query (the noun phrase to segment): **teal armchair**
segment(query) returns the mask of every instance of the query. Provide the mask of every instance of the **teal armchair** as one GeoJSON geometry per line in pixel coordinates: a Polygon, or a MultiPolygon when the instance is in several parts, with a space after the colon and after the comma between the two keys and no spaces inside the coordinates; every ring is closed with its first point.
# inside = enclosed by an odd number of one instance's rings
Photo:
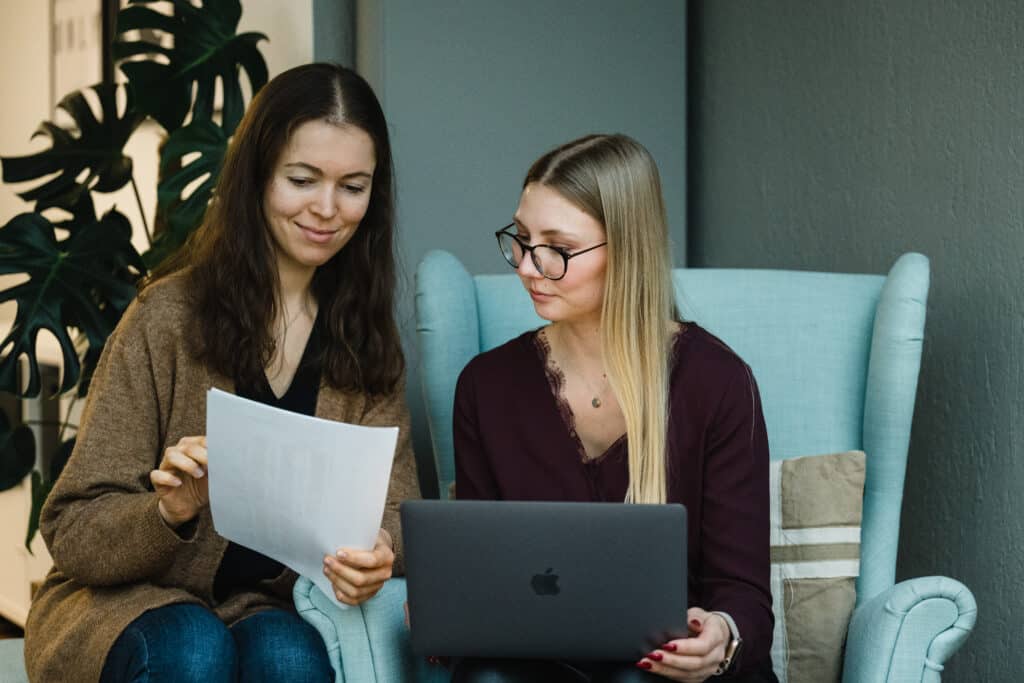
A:
{"type": "MultiPolygon", "coordinates": [[[[939,682],[944,662],[961,646],[974,626],[976,607],[971,591],[957,581],[942,577],[921,577],[895,584],[901,502],[921,354],[929,276],[928,260],[920,254],[905,254],[885,276],[758,270],[679,269],[673,273],[683,317],[696,321],[726,341],[751,365],[760,386],[772,460],[809,454],[864,450],[867,462],[857,603],[848,631],[843,670],[844,683],[939,682]]],[[[446,493],[454,477],[452,419],[454,388],[460,371],[472,357],[542,323],[514,274],[471,276],[454,256],[441,250],[428,253],[417,271],[416,307],[423,390],[441,492],[446,493]]],[[[296,605],[326,636],[341,681],[447,680],[410,654],[402,617],[404,581],[394,580],[382,594],[359,609],[343,611],[331,607],[305,580],[296,586],[296,605]]]]}

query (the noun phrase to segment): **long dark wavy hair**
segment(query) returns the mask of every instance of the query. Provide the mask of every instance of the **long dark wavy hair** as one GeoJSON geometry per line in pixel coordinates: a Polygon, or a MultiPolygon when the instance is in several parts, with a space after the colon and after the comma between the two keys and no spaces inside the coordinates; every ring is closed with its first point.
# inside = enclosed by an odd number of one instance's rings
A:
{"type": "Polygon", "coordinates": [[[197,358],[219,372],[251,387],[260,377],[276,350],[271,328],[281,304],[274,242],[263,210],[264,196],[274,168],[293,132],[303,123],[318,120],[341,126],[354,126],[366,132],[374,143],[376,163],[368,209],[353,237],[336,255],[316,270],[310,288],[318,304],[323,340],[320,360],[324,379],[334,388],[378,394],[394,391],[404,372],[404,360],[394,313],[396,269],[393,251],[394,215],[393,164],[386,122],[380,105],[368,83],[353,71],[335,64],[317,63],[292,68],[271,80],[253,99],[229,145],[213,198],[200,227],[174,256],[153,273],[143,287],[188,269],[188,295],[197,323],[194,351],[197,358]]]}

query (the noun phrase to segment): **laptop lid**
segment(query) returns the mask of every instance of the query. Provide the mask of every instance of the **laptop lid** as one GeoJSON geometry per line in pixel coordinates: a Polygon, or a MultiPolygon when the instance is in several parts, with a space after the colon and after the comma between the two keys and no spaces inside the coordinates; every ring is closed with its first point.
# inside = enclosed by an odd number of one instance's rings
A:
{"type": "Polygon", "coordinates": [[[686,512],[684,506],[595,503],[424,500],[404,502],[401,507],[412,646],[418,655],[545,658],[634,661],[669,640],[687,636],[686,512]]]}

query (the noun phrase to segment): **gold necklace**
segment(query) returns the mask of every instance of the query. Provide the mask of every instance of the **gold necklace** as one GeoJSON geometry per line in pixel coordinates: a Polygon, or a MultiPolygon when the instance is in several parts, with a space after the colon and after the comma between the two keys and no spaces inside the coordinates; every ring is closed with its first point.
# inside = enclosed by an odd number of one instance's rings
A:
{"type": "MultiPolygon", "coordinates": [[[[607,389],[608,386],[606,373],[602,373],[602,386],[600,390],[595,390],[593,386],[587,378],[585,374],[581,372],[579,375],[583,382],[586,386],[592,396],[591,401],[591,406],[595,409],[599,409],[603,404],[601,397],[607,389]]],[[[550,332],[550,328],[545,328],[542,332],[548,345],[549,353],[551,353],[552,343],[550,332]]]]}
{"type": "MultiPolygon", "coordinates": [[[[287,331],[307,309],[304,303],[300,303],[295,312],[290,319],[284,318],[281,334],[282,338],[286,335],[287,331]]],[[[282,312],[287,316],[287,308],[282,300],[281,307],[282,312]]]]}
{"type": "Polygon", "coordinates": [[[594,390],[593,386],[585,376],[581,375],[581,377],[592,395],[591,404],[593,408],[597,409],[602,406],[601,396],[607,388],[607,376],[603,372],[602,379],[603,387],[598,391],[594,390]]]}
{"type": "Polygon", "coordinates": [[[595,409],[599,408],[604,404],[601,398],[607,389],[608,384],[606,373],[602,373],[602,385],[600,389],[596,390],[584,373],[580,372],[578,375],[581,381],[585,384],[586,388],[591,395],[591,406],[595,409]]]}
{"type": "MultiPolygon", "coordinates": [[[[284,331],[286,331],[293,324],[294,324],[303,311],[303,307],[300,305],[298,309],[295,313],[290,320],[286,320],[284,323],[284,331]]],[[[287,314],[287,309],[282,306],[283,311],[287,314]]]]}

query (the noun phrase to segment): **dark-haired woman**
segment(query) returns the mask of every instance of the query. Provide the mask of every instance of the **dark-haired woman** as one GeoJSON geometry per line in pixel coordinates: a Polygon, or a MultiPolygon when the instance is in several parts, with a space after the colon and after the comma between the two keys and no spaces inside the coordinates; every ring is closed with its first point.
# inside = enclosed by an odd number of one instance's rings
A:
{"type": "Polygon", "coordinates": [[[392,163],[386,125],[379,103],[366,82],[350,70],[324,63],[293,68],[272,80],[256,95],[229,147],[214,198],[201,227],[173,261],[151,277],[108,341],[94,378],[74,452],[42,511],[41,529],[55,563],[33,604],[26,631],[26,663],[32,681],[328,681],[334,678],[322,639],[293,609],[290,596],[296,574],[275,561],[224,539],[214,531],[208,506],[205,433],[205,393],[212,386],[298,413],[365,425],[401,426],[382,527],[373,550],[344,549],[324,558],[324,569],[341,601],[355,605],[373,596],[388,578],[402,569],[397,504],[418,494],[402,382],[404,363],[392,310],[394,292],[392,163]]]}

